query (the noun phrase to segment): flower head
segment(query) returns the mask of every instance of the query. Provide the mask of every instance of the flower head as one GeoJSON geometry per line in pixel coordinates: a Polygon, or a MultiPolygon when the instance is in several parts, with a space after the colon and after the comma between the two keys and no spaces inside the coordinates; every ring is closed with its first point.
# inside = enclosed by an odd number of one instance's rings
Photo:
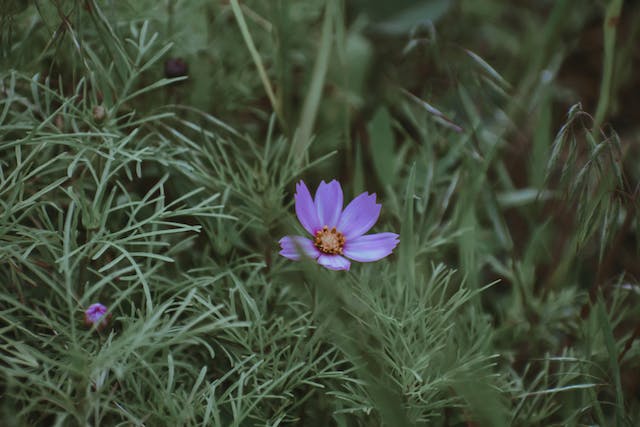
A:
{"type": "Polygon", "coordinates": [[[89,306],[85,311],[84,316],[85,323],[87,326],[91,326],[99,322],[98,329],[105,327],[108,323],[110,316],[107,312],[107,307],[100,303],[94,303],[89,306]]]}
{"type": "Polygon", "coordinates": [[[389,255],[399,242],[397,233],[382,233],[365,235],[377,221],[380,213],[381,205],[376,203],[376,194],[361,193],[343,209],[343,192],[339,183],[334,180],[329,183],[321,182],[313,200],[303,180],[296,185],[295,208],[298,219],[307,232],[311,234],[312,239],[300,236],[286,236],[279,240],[281,248],[280,255],[293,260],[304,258],[314,259],[321,265],[332,270],[349,270],[351,262],[346,258],[360,262],[370,262],[379,260],[389,255]]]}

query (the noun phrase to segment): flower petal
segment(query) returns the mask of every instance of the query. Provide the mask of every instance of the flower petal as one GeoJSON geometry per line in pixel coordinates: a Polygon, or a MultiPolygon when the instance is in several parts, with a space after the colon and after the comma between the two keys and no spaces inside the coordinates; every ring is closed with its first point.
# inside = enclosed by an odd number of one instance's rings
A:
{"type": "Polygon", "coordinates": [[[335,270],[349,270],[350,266],[350,261],[339,255],[333,255],[321,254],[318,259],[317,262],[328,269],[335,270]]]}
{"type": "Polygon", "coordinates": [[[397,234],[388,232],[361,236],[347,241],[344,247],[344,255],[355,261],[362,262],[370,262],[379,260],[389,255],[399,242],[397,234]]]}
{"type": "Polygon", "coordinates": [[[341,232],[345,235],[347,242],[351,239],[361,236],[365,233],[370,230],[372,226],[376,223],[380,213],[381,205],[376,203],[376,194],[369,195],[365,192],[356,197],[345,209],[340,217],[337,228],[341,232]]]}
{"type": "Polygon", "coordinates": [[[341,186],[336,180],[333,180],[329,183],[321,182],[316,192],[314,202],[316,206],[319,220],[322,226],[326,225],[330,228],[337,226],[338,221],[343,208],[343,194],[341,186]]]}
{"type": "Polygon", "coordinates": [[[315,205],[307,188],[303,181],[301,181],[296,185],[295,204],[295,208],[296,214],[301,224],[309,233],[313,235],[317,229],[321,228],[322,226],[319,221],[315,205]]]}
{"type": "Polygon", "coordinates": [[[297,261],[305,257],[315,259],[320,255],[320,251],[315,247],[312,241],[304,237],[298,236],[287,236],[280,239],[279,243],[281,247],[279,254],[289,259],[297,261]]]}

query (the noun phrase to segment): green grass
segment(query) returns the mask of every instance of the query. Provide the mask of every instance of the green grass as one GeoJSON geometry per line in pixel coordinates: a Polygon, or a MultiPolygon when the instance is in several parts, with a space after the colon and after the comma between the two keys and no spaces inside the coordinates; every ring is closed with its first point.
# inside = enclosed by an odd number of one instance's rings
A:
{"type": "Polygon", "coordinates": [[[640,422],[640,323],[638,167],[638,117],[630,102],[640,86],[636,73],[640,8],[628,2],[529,1],[516,4],[496,0],[364,1],[318,0],[186,1],[0,0],[0,424],[4,426],[168,425],[263,426],[634,426],[640,422]],[[303,178],[313,192],[321,180],[339,179],[348,199],[364,191],[377,193],[383,212],[374,230],[400,233],[400,243],[391,256],[375,263],[353,263],[350,272],[325,270],[313,262],[292,262],[279,255],[278,239],[301,231],[292,205],[296,182],[303,178]],[[111,317],[106,328],[86,327],[83,310],[98,301],[108,306],[111,317]],[[181,57],[188,66],[187,77],[165,75],[165,60],[181,57]]]}

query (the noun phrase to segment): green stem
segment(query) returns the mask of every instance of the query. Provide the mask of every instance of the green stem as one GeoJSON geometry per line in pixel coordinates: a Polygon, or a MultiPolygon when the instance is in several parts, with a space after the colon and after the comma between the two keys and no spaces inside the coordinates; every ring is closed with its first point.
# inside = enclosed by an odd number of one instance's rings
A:
{"type": "Polygon", "coordinates": [[[599,98],[594,119],[593,135],[596,136],[603,121],[609,109],[610,104],[614,65],[615,42],[618,22],[623,2],[620,0],[611,0],[607,8],[603,25],[604,39],[604,51],[603,72],[601,81],[599,98]]]}

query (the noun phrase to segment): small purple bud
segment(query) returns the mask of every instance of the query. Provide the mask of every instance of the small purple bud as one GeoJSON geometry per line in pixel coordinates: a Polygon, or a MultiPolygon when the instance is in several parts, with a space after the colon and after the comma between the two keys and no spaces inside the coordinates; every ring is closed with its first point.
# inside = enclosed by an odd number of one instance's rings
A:
{"type": "Polygon", "coordinates": [[[98,323],[98,329],[101,329],[107,325],[111,314],[107,314],[107,307],[100,303],[94,303],[87,308],[84,314],[85,322],[86,326],[91,326],[98,323]]]}
{"type": "Polygon", "coordinates": [[[188,66],[186,62],[181,58],[170,58],[165,61],[164,68],[165,77],[170,78],[174,78],[188,75],[188,66]]]}

